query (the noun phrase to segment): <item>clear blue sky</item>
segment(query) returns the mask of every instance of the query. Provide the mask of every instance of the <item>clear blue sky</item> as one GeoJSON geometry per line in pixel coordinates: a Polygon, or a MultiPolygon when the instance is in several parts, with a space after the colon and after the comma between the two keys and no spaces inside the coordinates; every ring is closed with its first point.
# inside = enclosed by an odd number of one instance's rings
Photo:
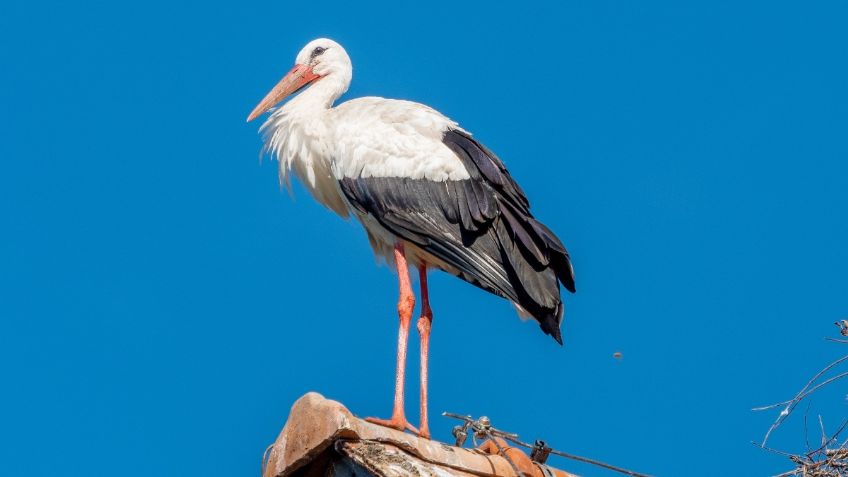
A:
{"type": "MultiPolygon", "coordinates": [[[[561,236],[574,256],[578,293],[568,297],[563,348],[515,315],[510,305],[442,273],[432,277],[433,327],[431,410],[490,415],[496,424],[530,439],[541,437],[562,449],[660,475],[712,476],[733,465],[733,475],[764,475],[786,469],[788,462],[752,447],[774,415],[752,413],[749,408],[789,397],[821,366],[844,350],[822,341],[848,313],[848,5],[844,2],[567,2],[560,6],[422,5],[294,2],[205,2],[68,3],[6,1],[0,14],[0,157],[4,166],[0,179],[0,474],[91,476],[256,476],[263,448],[275,438],[294,399],[310,389],[342,401],[356,414],[385,416],[390,412],[396,329],[394,273],[375,265],[362,230],[322,209],[298,186],[293,201],[278,186],[274,162],[258,160],[258,123],[244,124],[247,113],[290,66],[301,45],[321,35],[341,41],[354,61],[354,82],[347,96],[377,95],[423,101],[459,121],[500,155],[526,190],[539,217],[561,236]]],[[[834,429],[845,416],[844,385],[811,407],[834,429]]],[[[803,433],[792,423],[775,437],[774,446],[801,451],[803,433]]],[[[417,423],[417,374],[411,373],[408,412],[417,423]]],[[[452,422],[434,416],[434,436],[445,441],[452,422]]],[[[557,460],[557,464],[593,476],[601,472],[557,460]]]]}

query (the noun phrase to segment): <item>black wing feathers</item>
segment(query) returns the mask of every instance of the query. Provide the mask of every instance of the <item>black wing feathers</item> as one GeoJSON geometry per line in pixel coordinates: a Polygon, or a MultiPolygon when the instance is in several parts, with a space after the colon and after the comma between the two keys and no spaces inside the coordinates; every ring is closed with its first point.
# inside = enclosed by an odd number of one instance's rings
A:
{"type": "Polygon", "coordinates": [[[470,174],[472,179],[486,179],[501,196],[514,204],[523,212],[529,212],[529,202],[520,186],[514,181],[501,160],[493,153],[466,133],[458,130],[449,130],[444,134],[443,141],[463,162],[470,174]]]}
{"type": "Polygon", "coordinates": [[[460,210],[465,208],[465,188],[455,189],[451,183],[403,178],[345,178],[339,182],[342,190],[352,204],[360,210],[371,215],[384,227],[396,235],[416,245],[454,267],[460,272],[460,277],[488,291],[513,300],[518,300],[514,293],[508,294],[511,285],[502,267],[488,259],[489,255],[498,257],[499,249],[496,240],[488,230],[482,232],[467,230],[460,220],[460,210]]]}
{"type": "Polygon", "coordinates": [[[559,289],[560,281],[569,291],[574,291],[574,278],[568,253],[557,237],[546,227],[535,219],[529,211],[529,201],[496,155],[462,131],[448,130],[442,140],[463,162],[471,179],[444,182],[398,177],[345,178],[340,181],[341,189],[353,206],[375,218],[383,227],[453,267],[459,277],[479,287],[516,303],[538,320],[543,331],[561,343],[560,324],[563,309],[559,289]]]}
{"type": "Polygon", "coordinates": [[[480,178],[485,179],[498,194],[498,202],[508,207],[500,207],[501,213],[511,205],[512,218],[517,219],[510,222],[514,234],[520,238],[525,250],[539,258],[534,249],[541,249],[545,256],[538,261],[543,266],[552,265],[565,288],[572,292],[575,291],[573,271],[568,253],[559,239],[545,226],[536,220],[529,211],[530,204],[523,191],[510,175],[502,161],[492,152],[465,132],[457,130],[450,130],[445,133],[443,141],[463,162],[470,174],[473,182],[478,183],[480,178]],[[521,232],[526,230],[527,234],[521,232]]]}

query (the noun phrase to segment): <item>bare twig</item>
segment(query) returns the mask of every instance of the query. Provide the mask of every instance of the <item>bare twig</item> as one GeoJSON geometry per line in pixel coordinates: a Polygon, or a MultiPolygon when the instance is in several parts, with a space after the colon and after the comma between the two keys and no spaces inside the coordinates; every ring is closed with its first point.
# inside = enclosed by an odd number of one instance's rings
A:
{"type": "Polygon", "coordinates": [[[751,444],[755,445],[763,450],[777,454],[792,459],[796,458],[797,456],[788,452],[779,450],[777,449],[771,448],[755,441],[751,441],[751,444]]]}
{"type": "Polygon", "coordinates": [[[821,440],[822,446],[820,447],[824,447],[827,440],[827,435],[824,426],[821,414],[818,414],[818,419],[820,427],[821,435],[821,440]]]}
{"type": "Polygon", "coordinates": [[[799,470],[798,469],[794,469],[790,471],[789,471],[773,476],[774,477],[788,477],[796,475],[798,475],[799,470]]]}
{"type": "MultiPolygon", "coordinates": [[[[767,447],[766,444],[772,432],[780,426],[791,414],[799,403],[823,387],[848,376],[848,372],[842,372],[826,377],[834,368],[848,359],[848,354],[832,362],[816,373],[792,399],[753,409],[759,411],[781,407],[781,411],[766,433],[761,444],[754,443],[762,449],[787,458],[795,464],[795,468],[777,475],[773,477],[848,477],[848,437],[839,443],[840,436],[848,427],[848,420],[844,420],[836,431],[828,435],[821,415],[817,415],[821,435],[820,446],[813,450],[810,449],[808,422],[808,417],[811,404],[809,400],[804,415],[804,428],[805,454],[795,454],[767,447]]],[[[848,336],[848,320],[841,320],[837,323],[843,336],[848,336]]],[[[825,338],[826,340],[838,343],[848,344],[848,339],[825,338]]]]}
{"type": "MultiPolygon", "coordinates": [[[[838,438],[839,434],[845,429],[848,424],[848,420],[842,422],[842,424],[838,430],[829,438],[827,438],[819,448],[813,451],[806,453],[808,458],[812,459],[814,455],[823,451],[826,453],[831,451],[826,449],[829,444],[838,438]]],[[[823,436],[823,440],[827,437],[823,436]]]]}
{"type": "Polygon", "coordinates": [[[784,405],[785,406],[768,430],[763,439],[763,446],[767,443],[769,437],[774,430],[781,425],[799,403],[806,397],[818,389],[843,377],[848,376],[848,372],[841,373],[822,382],[813,386],[817,380],[831,369],[844,361],[848,360],[848,354],[831,363],[824,368],[811,378],[803,388],[792,399],[771,405],[755,408],[754,411],[760,411],[769,409],[784,405]]]}

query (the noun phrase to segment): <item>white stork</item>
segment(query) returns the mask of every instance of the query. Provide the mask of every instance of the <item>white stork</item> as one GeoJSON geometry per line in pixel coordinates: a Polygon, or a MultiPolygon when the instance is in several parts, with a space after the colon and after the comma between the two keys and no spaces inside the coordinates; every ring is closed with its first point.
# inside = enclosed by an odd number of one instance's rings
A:
{"type": "Polygon", "coordinates": [[[560,324],[564,313],[559,284],[574,293],[574,276],[568,253],[559,239],[530,213],[528,199],[498,157],[450,119],[427,106],[413,102],[372,97],[354,99],[333,107],[334,102],[347,90],[352,78],[352,63],[342,46],[330,39],[317,39],[307,44],[297,55],[295,65],[251,112],[249,122],[308,84],[307,89],[273,112],[262,127],[265,150],[278,158],[281,181],[287,185],[292,172],[319,202],[343,217],[354,216],[363,224],[374,252],[397,267],[400,289],[398,309],[400,319],[393,414],[389,420],[368,418],[372,422],[429,436],[427,416],[427,379],[428,345],[432,318],[427,289],[427,269],[440,269],[496,295],[510,300],[523,316],[537,320],[542,330],[561,344],[560,324]],[[404,416],[404,379],[408,334],[415,302],[408,267],[416,266],[420,279],[421,314],[417,324],[421,342],[420,371],[420,425],[417,431],[404,416]]]}

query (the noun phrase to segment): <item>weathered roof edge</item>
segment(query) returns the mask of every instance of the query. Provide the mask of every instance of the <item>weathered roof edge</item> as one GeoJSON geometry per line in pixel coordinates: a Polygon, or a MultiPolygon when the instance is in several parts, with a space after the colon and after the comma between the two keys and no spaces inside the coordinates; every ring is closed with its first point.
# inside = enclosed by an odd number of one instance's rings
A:
{"type": "MultiPolygon", "coordinates": [[[[443,467],[483,477],[515,477],[516,473],[508,461],[500,455],[492,455],[477,449],[469,449],[451,446],[434,440],[422,439],[410,434],[370,423],[356,417],[340,403],[327,399],[315,392],[308,392],[293,404],[287,422],[275,442],[268,449],[263,459],[263,477],[287,477],[323,453],[331,446],[340,441],[368,441],[392,446],[420,460],[443,467]]],[[[575,477],[571,473],[549,468],[557,477],[575,477]]],[[[539,476],[547,475],[537,466],[531,470],[539,476]]]]}

